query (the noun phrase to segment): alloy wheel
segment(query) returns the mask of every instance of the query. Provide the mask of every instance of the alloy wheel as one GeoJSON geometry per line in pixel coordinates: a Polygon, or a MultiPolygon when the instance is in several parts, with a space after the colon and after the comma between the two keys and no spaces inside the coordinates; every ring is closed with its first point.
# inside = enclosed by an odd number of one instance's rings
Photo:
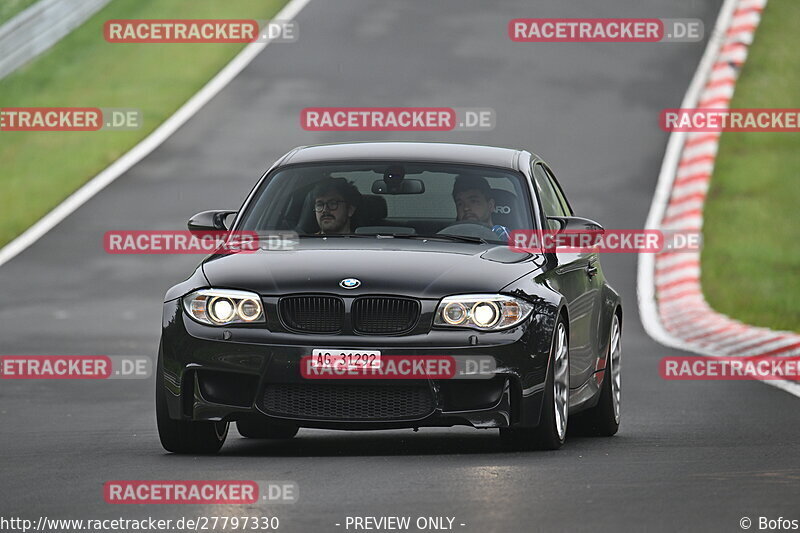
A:
{"type": "Polygon", "coordinates": [[[565,438],[567,426],[568,412],[569,379],[568,346],[566,329],[563,323],[559,323],[557,327],[554,351],[553,378],[555,419],[557,433],[560,440],[565,438]]]}

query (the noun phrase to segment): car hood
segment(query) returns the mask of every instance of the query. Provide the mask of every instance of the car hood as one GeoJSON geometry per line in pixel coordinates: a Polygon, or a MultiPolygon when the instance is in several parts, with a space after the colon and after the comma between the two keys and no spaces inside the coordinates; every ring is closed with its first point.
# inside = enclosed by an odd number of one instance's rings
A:
{"type": "Polygon", "coordinates": [[[437,298],[448,294],[494,292],[538,268],[540,256],[514,253],[505,246],[454,243],[430,240],[356,239],[335,238],[331,239],[302,239],[298,247],[290,251],[263,251],[212,256],[203,263],[203,271],[211,286],[255,291],[264,296],[306,292],[339,294],[345,296],[357,296],[363,294],[396,294],[419,298],[437,298]],[[343,289],[339,284],[344,278],[355,278],[362,283],[356,289],[343,289]]]}

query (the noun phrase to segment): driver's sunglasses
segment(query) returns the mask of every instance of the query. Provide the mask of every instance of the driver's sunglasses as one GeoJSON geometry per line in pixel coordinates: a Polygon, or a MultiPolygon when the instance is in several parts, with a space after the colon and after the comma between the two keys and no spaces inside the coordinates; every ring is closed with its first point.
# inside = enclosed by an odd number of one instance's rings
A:
{"type": "Polygon", "coordinates": [[[343,200],[328,200],[327,202],[317,201],[314,205],[314,212],[323,212],[326,206],[329,211],[336,211],[339,207],[339,205],[346,202],[343,200]]]}

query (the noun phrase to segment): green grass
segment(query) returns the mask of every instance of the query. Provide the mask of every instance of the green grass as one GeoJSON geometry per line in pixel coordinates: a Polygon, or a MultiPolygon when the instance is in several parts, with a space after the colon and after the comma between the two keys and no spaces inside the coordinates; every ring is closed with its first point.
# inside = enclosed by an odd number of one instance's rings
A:
{"type": "Polygon", "coordinates": [[[191,19],[236,18],[269,19],[283,6],[285,0],[115,0],[36,60],[0,81],[0,107],[120,107],[142,109],[143,128],[131,131],[58,132],[0,132],[0,246],[9,242],[83,184],[127,151],[164,121],[222,68],[245,45],[237,44],[112,44],[103,40],[103,22],[109,19],[182,18],[191,19]]]}
{"type": "Polygon", "coordinates": [[[38,0],[0,0],[0,25],[1,25],[36,2],[38,0]]]}
{"type": "MultiPolygon", "coordinates": [[[[723,136],[705,210],[704,245],[701,258],[703,290],[710,305],[716,310],[750,324],[800,332],[800,134],[763,132],[745,133],[726,132],[723,136]]],[[[796,0],[770,0],[768,4],[737,86],[731,108],[800,108],[800,34],[795,27],[800,17],[800,3],[796,0]]]]}

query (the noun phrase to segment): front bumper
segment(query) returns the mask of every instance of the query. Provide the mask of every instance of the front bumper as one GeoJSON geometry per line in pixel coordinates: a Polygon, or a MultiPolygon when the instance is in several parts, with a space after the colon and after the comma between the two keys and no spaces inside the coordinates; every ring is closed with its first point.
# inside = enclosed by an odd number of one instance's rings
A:
{"type": "Polygon", "coordinates": [[[198,421],[232,421],[257,417],[304,427],[331,429],[384,429],[464,425],[480,428],[517,426],[528,427],[538,425],[553,326],[545,315],[534,315],[517,327],[499,332],[481,332],[470,330],[431,330],[421,334],[398,336],[360,336],[277,333],[251,326],[222,328],[202,325],[185,316],[178,299],[164,303],[163,329],[159,367],[171,418],[198,421]],[[300,359],[318,348],[364,349],[380,350],[382,355],[471,357],[492,356],[496,363],[495,376],[488,379],[394,380],[307,379],[301,376],[300,359]],[[360,403],[368,406],[359,411],[360,403]],[[353,409],[341,408],[353,404],[353,409]]]}

